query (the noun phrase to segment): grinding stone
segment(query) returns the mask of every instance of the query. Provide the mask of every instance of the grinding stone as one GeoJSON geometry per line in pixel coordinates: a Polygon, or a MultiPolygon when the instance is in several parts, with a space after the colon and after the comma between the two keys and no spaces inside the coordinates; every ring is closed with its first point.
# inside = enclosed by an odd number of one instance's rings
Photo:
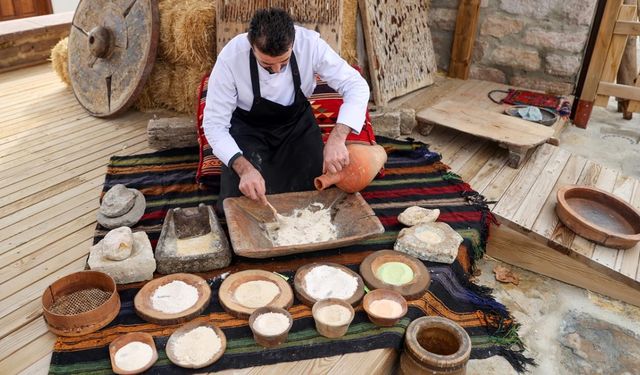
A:
{"type": "Polygon", "coordinates": [[[127,189],[125,185],[121,184],[115,185],[106,192],[103,198],[99,211],[103,215],[110,218],[119,217],[129,212],[134,205],[136,196],[132,189],[127,189]]]}
{"type": "Polygon", "coordinates": [[[394,246],[394,250],[428,261],[451,264],[456,258],[458,253],[458,249],[463,240],[461,236],[447,224],[442,222],[434,222],[421,224],[408,228],[402,229],[394,246]]]}
{"type": "Polygon", "coordinates": [[[133,247],[131,255],[126,259],[119,261],[115,261],[104,257],[103,248],[104,240],[93,246],[89,254],[88,263],[90,269],[103,272],[113,277],[117,284],[123,284],[152,279],[156,268],[156,264],[150,242],[145,232],[137,232],[133,234],[133,247]]]}
{"type": "Polygon", "coordinates": [[[412,206],[403,211],[398,217],[398,221],[405,225],[410,226],[417,225],[423,223],[435,222],[440,214],[440,209],[428,209],[417,206],[412,206]]]}
{"type": "Polygon", "coordinates": [[[125,214],[119,217],[107,217],[99,211],[97,215],[97,222],[104,227],[110,229],[114,229],[118,227],[125,226],[131,227],[137,223],[144,214],[146,207],[146,201],[144,195],[139,191],[135,189],[128,189],[133,191],[136,198],[133,207],[125,214]]]}
{"type": "Polygon", "coordinates": [[[111,260],[118,261],[128,258],[131,254],[133,247],[133,233],[129,227],[119,227],[108,232],[106,236],[102,239],[103,244],[102,249],[104,257],[111,260]]]}

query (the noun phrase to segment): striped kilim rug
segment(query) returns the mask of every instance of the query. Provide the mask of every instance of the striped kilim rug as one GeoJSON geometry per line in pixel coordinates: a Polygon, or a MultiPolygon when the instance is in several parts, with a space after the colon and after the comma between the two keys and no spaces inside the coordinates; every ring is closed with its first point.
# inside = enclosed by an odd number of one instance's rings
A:
{"type": "MultiPolygon", "coordinates": [[[[472,358],[484,358],[501,354],[520,372],[530,360],[522,355],[522,346],[517,333],[517,326],[504,306],[494,300],[488,290],[468,282],[474,261],[483,255],[492,216],[482,198],[441,162],[438,154],[429,152],[424,144],[377,139],[390,153],[384,177],[376,180],[362,194],[371,205],[387,230],[384,234],[357,245],[343,248],[262,260],[235,257],[230,267],[201,275],[209,280],[213,297],[210,305],[200,318],[213,322],[224,331],[228,341],[227,351],[217,363],[199,371],[213,371],[231,368],[240,368],[386,348],[402,349],[404,331],[412,319],[426,315],[444,316],[463,326],[472,338],[472,358]],[[463,236],[464,240],[457,260],[451,265],[426,263],[433,280],[428,292],[419,299],[411,301],[408,314],[395,327],[381,328],[370,323],[360,307],[346,336],[340,339],[329,339],[319,336],[315,329],[310,309],[296,301],[290,311],[295,320],[287,342],[276,349],[265,349],[255,344],[246,320],[234,318],[224,312],[216,298],[222,273],[254,268],[276,271],[288,277],[291,284],[296,269],[303,264],[321,261],[343,264],[356,271],[362,260],[373,251],[392,248],[401,226],[395,217],[410,205],[441,209],[440,220],[449,224],[463,236]]],[[[198,149],[183,149],[149,154],[112,158],[105,181],[104,191],[118,183],[140,189],[147,199],[147,211],[134,230],[146,230],[155,247],[166,211],[170,208],[195,206],[201,202],[214,205],[218,188],[215,184],[206,188],[199,187],[194,182],[198,159],[198,149]]],[[[189,371],[170,364],[164,351],[167,339],[178,326],[160,326],[144,322],[135,313],[132,301],[142,282],[120,288],[122,307],[116,319],[108,326],[97,332],[76,338],[59,337],[55,344],[50,369],[51,374],[110,373],[108,344],[122,333],[144,331],[154,336],[160,357],[149,373],[185,373],[189,371]]],[[[106,233],[99,227],[96,232],[96,242],[106,233]]]]}

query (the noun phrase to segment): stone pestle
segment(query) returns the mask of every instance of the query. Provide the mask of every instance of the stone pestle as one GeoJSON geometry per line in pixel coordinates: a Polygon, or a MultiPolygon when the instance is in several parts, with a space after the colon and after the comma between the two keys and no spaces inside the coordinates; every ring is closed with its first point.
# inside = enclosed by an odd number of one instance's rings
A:
{"type": "Polygon", "coordinates": [[[314,184],[317,190],[323,190],[335,184],[339,188],[348,193],[353,193],[361,191],[368,186],[384,165],[387,159],[387,154],[383,147],[379,145],[349,144],[347,147],[350,157],[350,163],[338,173],[334,174],[328,173],[321,175],[314,180],[314,184]]]}

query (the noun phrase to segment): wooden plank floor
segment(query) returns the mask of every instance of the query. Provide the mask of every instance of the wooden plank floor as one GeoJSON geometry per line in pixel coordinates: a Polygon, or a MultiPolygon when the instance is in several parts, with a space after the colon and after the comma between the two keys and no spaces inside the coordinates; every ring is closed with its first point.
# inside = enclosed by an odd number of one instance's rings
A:
{"type": "MultiPolygon", "coordinates": [[[[495,144],[477,138],[470,141],[467,135],[437,126],[433,133],[425,138],[435,151],[441,152],[446,163],[476,190],[483,194],[491,202],[492,211],[504,226],[515,233],[510,233],[503,229],[498,230],[496,245],[503,246],[494,253],[500,259],[559,279],[640,306],[640,244],[629,250],[617,250],[598,245],[575,234],[561,223],[555,213],[556,193],[561,186],[572,184],[594,186],[612,193],[640,210],[640,181],[558,147],[546,144],[536,149],[518,170],[507,167],[507,151],[497,148],[495,144]],[[532,249],[540,245],[538,251],[517,249],[516,243],[527,244],[532,249]]],[[[437,102],[448,100],[456,101],[462,107],[481,108],[497,112],[503,111],[503,107],[488,100],[486,94],[491,90],[504,88],[495,83],[476,81],[443,80],[437,83],[439,89],[422,90],[404,98],[395,104],[420,109],[437,102]]],[[[562,129],[565,124],[556,124],[557,128],[562,129]]],[[[488,250],[492,252],[491,239],[488,250]]]]}
{"type": "MultiPolygon", "coordinates": [[[[77,103],[71,92],[56,77],[48,64],[0,74],[0,215],[0,374],[47,374],[55,336],[48,331],[41,313],[40,298],[45,287],[62,276],[83,269],[92,241],[96,213],[107,164],[111,155],[126,155],[149,152],[146,136],[146,124],[152,115],[132,111],[113,119],[99,119],[89,116],[77,103]]],[[[377,350],[368,352],[232,371],[237,374],[326,373],[387,373],[393,370],[398,355],[393,350],[377,350]]]]}

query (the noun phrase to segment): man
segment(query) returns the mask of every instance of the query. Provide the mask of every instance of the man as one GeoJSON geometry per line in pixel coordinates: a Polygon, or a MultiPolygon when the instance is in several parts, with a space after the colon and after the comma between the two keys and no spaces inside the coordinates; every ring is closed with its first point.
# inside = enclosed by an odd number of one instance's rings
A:
{"type": "Polygon", "coordinates": [[[351,131],[359,133],[364,122],[367,103],[369,99],[369,89],[365,80],[320,38],[318,33],[293,24],[291,17],[284,10],[273,8],[257,11],[252,18],[248,33],[236,36],[220,52],[210,77],[203,122],[204,133],[214,153],[223,163],[219,208],[226,197],[243,195],[266,204],[265,194],[310,190],[314,188],[313,179],[325,172],[336,173],[349,164],[349,155],[344,141],[351,131]],[[307,97],[312,94],[315,87],[315,73],[343,96],[344,102],[340,110],[337,123],[324,146],[307,97]]]}

